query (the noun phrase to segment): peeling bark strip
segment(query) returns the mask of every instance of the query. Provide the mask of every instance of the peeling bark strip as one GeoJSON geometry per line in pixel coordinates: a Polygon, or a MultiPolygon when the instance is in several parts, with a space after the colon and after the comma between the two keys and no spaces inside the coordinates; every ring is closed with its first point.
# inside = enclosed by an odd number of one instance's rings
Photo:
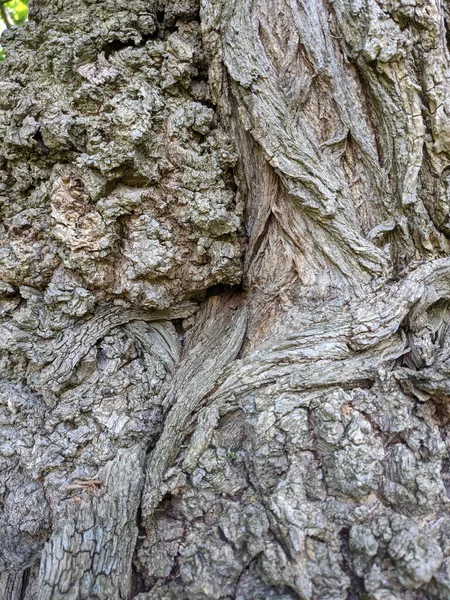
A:
{"type": "Polygon", "coordinates": [[[2,34],[7,58],[0,66],[0,593],[5,600],[450,600],[450,384],[450,11],[448,2],[388,0],[33,0],[28,24],[2,34]]]}

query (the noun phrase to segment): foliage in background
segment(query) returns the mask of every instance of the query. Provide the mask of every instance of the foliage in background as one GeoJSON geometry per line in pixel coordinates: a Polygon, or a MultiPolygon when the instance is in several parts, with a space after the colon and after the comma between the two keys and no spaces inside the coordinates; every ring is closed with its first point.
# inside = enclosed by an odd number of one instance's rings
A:
{"type": "MultiPolygon", "coordinates": [[[[26,21],[28,14],[28,0],[0,0],[0,33],[5,29],[17,25],[21,25],[26,21]]],[[[3,49],[0,44],[0,61],[2,61],[5,57],[3,49]]]]}

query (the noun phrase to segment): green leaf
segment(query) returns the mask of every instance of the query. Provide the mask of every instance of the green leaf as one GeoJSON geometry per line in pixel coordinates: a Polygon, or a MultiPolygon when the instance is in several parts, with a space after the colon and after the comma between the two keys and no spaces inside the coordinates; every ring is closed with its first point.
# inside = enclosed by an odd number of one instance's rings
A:
{"type": "Polygon", "coordinates": [[[28,1],[20,0],[11,0],[5,3],[6,8],[7,8],[16,24],[22,24],[26,20],[28,13],[28,1]]]}

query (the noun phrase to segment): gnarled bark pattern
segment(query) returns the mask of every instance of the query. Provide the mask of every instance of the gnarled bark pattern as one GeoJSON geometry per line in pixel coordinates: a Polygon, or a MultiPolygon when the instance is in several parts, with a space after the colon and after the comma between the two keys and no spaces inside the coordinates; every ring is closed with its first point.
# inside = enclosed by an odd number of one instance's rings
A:
{"type": "Polygon", "coordinates": [[[210,599],[395,600],[450,599],[449,439],[450,207],[450,12],[447,4],[432,0],[134,0],[34,0],[27,26],[3,34],[8,58],[0,68],[0,279],[0,503],[0,588],[2,597],[16,599],[206,600],[210,599]]]}

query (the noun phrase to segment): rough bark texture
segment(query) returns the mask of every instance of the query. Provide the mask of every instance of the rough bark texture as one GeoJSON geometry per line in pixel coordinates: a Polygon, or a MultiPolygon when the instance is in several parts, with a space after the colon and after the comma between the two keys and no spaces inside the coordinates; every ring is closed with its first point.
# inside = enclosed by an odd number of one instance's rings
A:
{"type": "Polygon", "coordinates": [[[2,39],[8,58],[0,67],[0,368],[0,598],[7,600],[272,600],[393,600],[450,599],[450,435],[450,11],[448,3],[428,0],[34,0],[26,27],[8,30],[2,39]]]}

